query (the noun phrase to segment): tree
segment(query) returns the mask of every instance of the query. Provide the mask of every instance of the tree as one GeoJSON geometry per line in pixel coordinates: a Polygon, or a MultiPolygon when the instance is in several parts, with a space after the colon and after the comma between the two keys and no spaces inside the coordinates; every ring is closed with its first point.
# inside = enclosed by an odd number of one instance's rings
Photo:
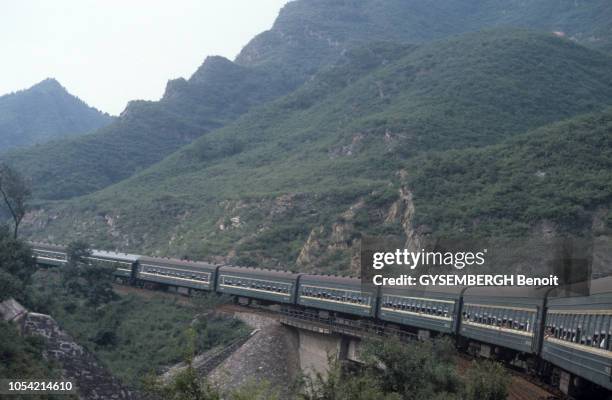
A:
{"type": "Polygon", "coordinates": [[[505,400],[508,395],[508,386],[510,382],[510,377],[503,367],[497,362],[484,361],[482,362],[474,363],[467,373],[466,380],[466,400],[505,400]]]}
{"type": "Polygon", "coordinates": [[[36,270],[35,258],[33,256],[30,248],[22,242],[13,237],[6,226],[0,226],[0,301],[13,297],[21,301],[25,300],[25,288],[30,282],[32,276],[36,270]]]}
{"type": "Polygon", "coordinates": [[[70,243],[67,247],[67,253],[68,265],[75,267],[81,264],[87,264],[87,258],[91,256],[91,252],[89,244],[83,241],[79,240],[70,243]]]}
{"type": "Polygon", "coordinates": [[[5,205],[12,217],[14,225],[13,235],[15,239],[18,237],[18,230],[27,210],[27,201],[31,195],[31,191],[29,183],[18,173],[13,169],[7,165],[2,163],[0,166],[0,194],[5,205]]]}
{"type": "Polygon", "coordinates": [[[197,372],[193,365],[193,361],[195,356],[196,340],[196,331],[192,328],[187,331],[187,336],[185,352],[185,360],[187,367],[179,371],[168,381],[164,381],[153,375],[146,377],[143,383],[144,391],[154,398],[169,400],[220,400],[221,398],[219,391],[212,387],[206,380],[199,377],[197,372]]]}
{"type": "Polygon", "coordinates": [[[67,250],[67,255],[68,261],[62,272],[62,284],[66,291],[74,295],[85,298],[93,305],[105,304],[115,299],[116,295],[113,290],[112,283],[114,276],[115,268],[105,266],[96,264],[90,264],[88,257],[92,254],[88,244],[82,241],[77,241],[69,244],[67,250]]]}
{"type": "Polygon", "coordinates": [[[431,340],[402,343],[397,339],[392,338],[385,340],[372,340],[365,343],[362,354],[367,370],[382,387],[387,392],[396,392],[406,399],[433,398],[437,396],[446,396],[459,393],[462,388],[462,383],[458,375],[455,357],[456,352],[451,341],[445,338],[431,340]]]}

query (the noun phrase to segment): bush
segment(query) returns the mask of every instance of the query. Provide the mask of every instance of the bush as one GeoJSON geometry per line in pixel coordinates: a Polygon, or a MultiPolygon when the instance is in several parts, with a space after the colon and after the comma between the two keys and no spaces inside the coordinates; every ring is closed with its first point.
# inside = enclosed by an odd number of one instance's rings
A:
{"type": "Polygon", "coordinates": [[[510,377],[502,365],[496,362],[483,361],[474,363],[467,373],[466,380],[465,400],[506,400],[508,393],[508,386],[510,382],[510,377]]]}

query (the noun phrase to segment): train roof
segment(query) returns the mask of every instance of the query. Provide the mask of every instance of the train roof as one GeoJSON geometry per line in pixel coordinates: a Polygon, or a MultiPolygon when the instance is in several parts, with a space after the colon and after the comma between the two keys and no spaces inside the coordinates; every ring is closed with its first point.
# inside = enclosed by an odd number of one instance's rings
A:
{"type": "Polygon", "coordinates": [[[612,293],[612,275],[606,277],[594,279],[590,281],[588,287],[586,281],[579,282],[565,286],[559,286],[556,291],[552,291],[549,297],[552,299],[561,299],[569,297],[585,297],[584,294],[595,295],[610,293],[612,293]]]}
{"type": "Polygon", "coordinates": [[[142,263],[148,263],[163,266],[176,266],[192,268],[212,269],[216,268],[216,265],[202,261],[184,260],[173,258],[156,257],[144,256],[140,256],[139,261],[142,263]]]}
{"type": "Polygon", "coordinates": [[[591,281],[590,289],[590,293],[593,294],[612,293],[612,275],[606,277],[595,279],[591,281]]]}
{"type": "Polygon", "coordinates": [[[463,290],[468,286],[453,286],[431,285],[420,285],[416,286],[392,286],[382,287],[381,290],[382,294],[389,294],[408,295],[421,294],[421,295],[429,293],[450,296],[459,297],[463,290]]]}
{"type": "Polygon", "coordinates": [[[27,242],[32,248],[39,249],[56,251],[60,251],[65,252],[66,250],[66,246],[55,244],[44,243],[38,242],[27,242]]]}
{"type": "Polygon", "coordinates": [[[305,274],[300,278],[302,282],[305,281],[316,281],[333,283],[345,285],[361,285],[362,281],[358,278],[345,276],[327,275],[305,274]]]}
{"type": "Polygon", "coordinates": [[[540,299],[546,297],[547,293],[554,287],[537,287],[515,286],[476,286],[472,287],[468,287],[463,294],[467,297],[473,296],[476,297],[487,297],[510,298],[529,298],[540,299]]]}
{"type": "Polygon", "coordinates": [[[281,270],[246,267],[231,266],[227,266],[221,266],[218,272],[228,272],[238,274],[256,275],[260,276],[269,277],[274,277],[288,279],[297,279],[299,274],[293,272],[281,270]]]}
{"type": "Polygon", "coordinates": [[[109,259],[125,261],[134,262],[139,260],[140,256],[138,255],[126,253],[121,253],[109,251],[101,250],[92,250],[91,255],[95,257],[105,258],[109,259]]]}

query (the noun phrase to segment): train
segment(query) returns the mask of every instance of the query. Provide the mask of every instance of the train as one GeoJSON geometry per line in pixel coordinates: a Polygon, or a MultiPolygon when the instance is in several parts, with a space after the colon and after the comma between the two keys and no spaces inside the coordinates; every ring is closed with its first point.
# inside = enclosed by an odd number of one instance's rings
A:
{"type": "MultiPolygon", "coordinates": [[[[263,304],[276,304],[323,314],[328,318],[367,320],[412,332],[422,338],[443,335],[454,336],[458,347],[475,356],[496,359],[548,380],[569,396],[591,396],[595,393],[612,399],[612,276],[591,280],[589,295],[560,295],[554,287],[423,287],[408,289],[387,288],[365,289],[359,278],[301,273],[228,265],[216,265],[204,262],[155,257],[96,250],[92,250],[87,261],[100,266],[113,266],[116,281],[126,284],[147,287],[168,287],[186,295],[198,290],[230,295],[241,302],[257,301],[263,304]]],[[[39,265],[50,267],[60,266],[69,262],[65,246],[37,243],[30,243],[39,265]]]]}

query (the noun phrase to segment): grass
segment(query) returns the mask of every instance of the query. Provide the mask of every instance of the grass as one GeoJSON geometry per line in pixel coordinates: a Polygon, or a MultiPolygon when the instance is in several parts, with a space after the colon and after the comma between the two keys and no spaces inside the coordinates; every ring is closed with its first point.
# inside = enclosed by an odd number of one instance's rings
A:
{"type": "Polygon", "coordinates": [[[247,333],[249,329],[239,321],[226,317],[201,314],[211,311],[211,307],[220,300],[211,298],[204,302],[194,302],[178,296],[172,296],[121,294],[118,299],[98,308],[93,308],[82,301],[66,295],[61,288],[56,274],[48,271],[38,271],[35,277],[38,304],[45,306],[42,311],[50,313],[63,329],[70,333],[78,343],[92,351],[111,372],[133,387],[139,387],[142,377],[151,372],[158,373],[165,367],[183,361],[188,343],[187,331],[192,326],[196,331],[196,350],[200,352],[229,343],[247,333]]]}

